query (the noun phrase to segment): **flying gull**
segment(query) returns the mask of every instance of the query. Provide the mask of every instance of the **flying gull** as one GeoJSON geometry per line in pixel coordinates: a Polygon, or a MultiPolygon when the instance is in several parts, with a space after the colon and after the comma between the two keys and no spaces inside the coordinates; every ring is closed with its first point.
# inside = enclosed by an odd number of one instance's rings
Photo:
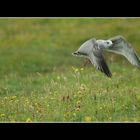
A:
{"type": "Polygon", "coordinates": [[[106,76],[111,77],[112,75],[104,58],[102,52],[105,51],[112,52],[117,54],[122,55],[133,65],[140,69],[140,61],[138,57],[132,47],[130,43],[128,43],[124,37],[119,35],[114,37],[113,37],[107,40],[97,40],[94,38],[90,39],[83,43],[80,47],[76,52],[72,53],[73,56],[83,57],[88,58],[95,67],[106,75],[106,76]]]}

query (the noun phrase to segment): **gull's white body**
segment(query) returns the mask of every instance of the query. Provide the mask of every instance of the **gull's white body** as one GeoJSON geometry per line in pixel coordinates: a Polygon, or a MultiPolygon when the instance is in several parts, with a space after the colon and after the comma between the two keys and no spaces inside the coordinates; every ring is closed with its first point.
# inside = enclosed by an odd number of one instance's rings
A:
{"type": "Polygon", "coordinates": [[[113,44],[111,40],[96,40],[97,45],[98,43],[99,48],[104,48],[102,49],[107,48],[113,44]]]}
{"type": "Polygon", "coordinates": [[[102,54],[102,51],[106,50],[107,51],[122,55],[133,65],[137,66],[140,70],[140,61],[130,44],[125,39],[125,38],[119,35],[120,36],[116,36],[107,40],[97,40],[94,38],[88,40],[82,44],[78,50],[74,53],[71,53],[75,56],[81,57],[85,57],[89,59],[94,66],[109,77],[111,77],[111,73],[108,67],[102,54]]]}

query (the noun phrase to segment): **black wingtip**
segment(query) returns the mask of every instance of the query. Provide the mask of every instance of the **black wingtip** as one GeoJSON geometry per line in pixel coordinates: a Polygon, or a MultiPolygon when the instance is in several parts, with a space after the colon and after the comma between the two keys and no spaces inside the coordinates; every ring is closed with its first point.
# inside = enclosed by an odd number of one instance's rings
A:
{"type": "Polygon", "coordinates": [[[139,70],[140,68],[140,60],[136,53],[134,53],[135,59],[137,63],[136,66],[139,70]]]}
{"type": "Polygon", "coordinates": [[[106,75],[110,78],[112,77],[112,74],[110,73],[106,75]]]}
{"type": "Polygon", "coordinates": [[[118,35],[109,39],[110,40],[111,40],[113,44],[117,44],[121,42],[123,40],[127,41],[126,40],[122,35],[118,35]]]}
{"type": "Polygon", "coordinates": [[[111,75],[110,71],[104,74],[106,75],[106,76],[110,78],[112,77],[112,73],[111,75]]]}
{"type": "Polygon", "coordinates": [[[111,78],[112,76],[112,75],[105,61],[101,61],[100,64],[101,62],[101,68],[99,70],[104,73],[107,77],[111,78]]]}
{"type": "Polygon", "coordinates": [[[110,73],[109,69],[106,68],[103,70],[100,71],[102,72],[109,78],[113,77],[112,76],[111,71],[110,73]]]}

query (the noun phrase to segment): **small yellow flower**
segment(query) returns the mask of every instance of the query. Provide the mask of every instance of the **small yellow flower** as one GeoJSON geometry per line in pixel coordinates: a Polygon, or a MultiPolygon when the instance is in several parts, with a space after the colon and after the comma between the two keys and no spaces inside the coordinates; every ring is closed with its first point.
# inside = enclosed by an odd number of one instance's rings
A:
{"type": "Polygon", "coordinates": [[[102,110],[104,108],[101,107],[98,109],[102,110]]]}
{"type": "Polygon", "coordinates": [[[4,100],[7,100],[8,98],[9,97],[4,97],[4,100]]]}
{"type": "Polygon", "coordinates": [[[27,99],[25,100],[26,104],[29,104],[29,100],[27,99]]]}
{"type": "Polygon", "coordinates": [[[15,103],[18,103],[19,101],[20,100],[15,100],[15,103]]]}
{"type": "Polygon", "coordinates": [[[130,121],[125,121],[123,122],[128,123],[130,121]]]}
{"type": "Polygon", "coordinates": [[[75,103],[80,104],[82,102],[79,100],[75,103]]]}
{"type": "Polygon", "coordinates": [[[82,71],[85,69],[83,68],[79,69],[82,71]]]}
{"type": "Polygon", "coordinates": [[[89,116],[85,116],[85,122],[91,122],[92,120],[93,119],[89,116]]]}
{"type": "Polygon", "coordinates": [[[64,117],[66,118],[70,116],[70,112],[66,112],[65,114],[64,112],[64,117]]]}
{"type": "Polygon", "coordinates": [[[16,99],[17,96],[12,96],[11,100],[12,99],[16,99]]]}
{"type": "Polygon", "coordinates": [[[76,73],[79,71],[77,67],[74,71],[76,73]]]}
{"type": "Polygon", "coordinates": [[[13,118],[11,121],[12,122],[16,122],[13,118]]]}
{"type": "Polygon", "coordinates": [[[84,90],[86,90],[86,85],[82,84],[81,85],[79,89],[83,91],[84,90]]]}
{"type": "Polygon", "coordinates": [[[37,103],[35,103],[35,106],[38,107],[40,105],[37,103]]]}
{"type": "Polygon", "coordinates": [[[80,111],[80,110],[79,106],[77,109],[76,107],[76,111],[80,111]]]}
{"type": "Polygon", "coordinates": [[[112,117],[109,117],[109,120],[112,120],[112,117]]]}
{"type": "Polygon", "coordinates": [[[73,113],[73,116],[76,117],[76,113],[73,113]]]}
{"type": "Polygon", "coordinates": [[[33,121],[29,118],[27,118],[26,122],[31,122],[33,121]]]}
{"type": "Polygon", "coordinates": [[[80,90],[76,93],[78,94],[81,94],[82,92],[80,90]]]}
{"type": "Polygon", "coordinates": [[[57,80],[60,80],[60,76],[57,76],[57,80]]]}
{"type": "Polygon", "coordinates": [[[75,74],[76,73],[80,70],[77,68],[72,67],[72,68],[75,74]]]}
{"type": "Polygon", "coordinates": [[[1,117],[4,117],[5,116],[4,112],[3,114],[0,114],[1,117]]]}

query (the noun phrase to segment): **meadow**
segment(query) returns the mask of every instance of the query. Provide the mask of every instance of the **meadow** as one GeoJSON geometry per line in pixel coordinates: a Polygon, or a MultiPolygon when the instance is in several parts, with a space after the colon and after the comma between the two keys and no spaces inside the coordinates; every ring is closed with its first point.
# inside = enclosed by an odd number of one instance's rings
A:
{"type": "Polygon", "coordinates": [[[84,66],[85,59],[72,56],[71,53],[77,50],[82,43],[90,38],[94,37],[97,39],[106,39],[118,35],[123,35],[132,45],[140,58],[140,18],[37,18],[31,19],[15,18],[1,18],[0,21],[0,122],[140,122],[140,71],[129,63],[124,57],[109,53],[104,54],[108,65],[112,73],[112,78],[107,77],[99,71],[94,68],[91,64],[84,66]]]}

